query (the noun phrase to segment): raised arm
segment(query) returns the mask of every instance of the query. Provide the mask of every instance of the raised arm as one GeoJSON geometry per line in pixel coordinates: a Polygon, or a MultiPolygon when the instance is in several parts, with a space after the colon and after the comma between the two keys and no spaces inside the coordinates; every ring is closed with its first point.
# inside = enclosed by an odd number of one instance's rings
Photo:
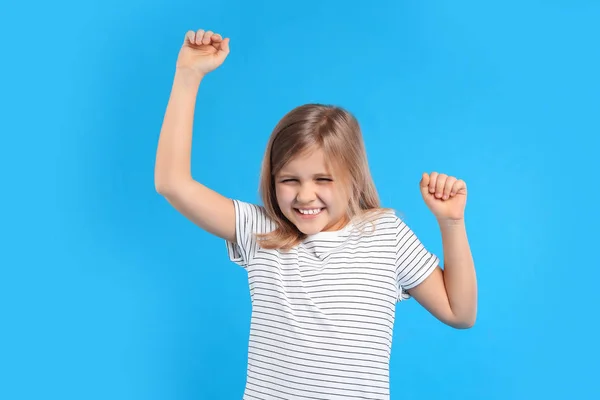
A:
{"type": "Polygon", "coordinates": [[[475,324],[477,313],[477,280],[474,262],[467,236],[464,214],[467,194],[467,187],[465,182],[454,177],[434,172],[431,175],[424,173],[420,183],[421,192],[425,202],[437,219],[441,230],[444,258],[444,270],[437,268],[422,284],[408,291],[415,299],[441,321],[455,328],[470,328],[475,324]]]}
{"type": "Polygon", "coordinates": [[[178,57],[175,75],[159,139],[155,164],[155,188],[169,203],[186,217],[206,231],[219,237],[235,242],[235,213],[232,201],[193,179],[191,173],[191,154],[194,113],[198,91],[202,81],[207,74],[222,64],[229,52],[229,39],[225,39],[211,31],[188,31],[178,57]]]}

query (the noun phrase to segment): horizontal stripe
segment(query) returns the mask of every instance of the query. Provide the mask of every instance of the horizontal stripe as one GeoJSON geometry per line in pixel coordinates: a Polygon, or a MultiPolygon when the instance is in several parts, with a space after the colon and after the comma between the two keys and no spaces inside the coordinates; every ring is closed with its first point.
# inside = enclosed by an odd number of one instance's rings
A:
{"type": "Polygon", "coordinates": [[[236,243],[226,242],[229,259],[246,269],[252,302],[252,315],[248,348],[248,368],[244,399],[389,399],[389,369],[396,303],[410,298],[407,290],[421,283],[438,265],[439,259],[427,250],[408,226],[392,213],[381,216],[375,223],[375,230],[362,233],[352,229],[312,235],[288,252],[260,248],[254,234],[270,232],[274,227],[262,207],[235,200],[236,226],[236,243]]]}

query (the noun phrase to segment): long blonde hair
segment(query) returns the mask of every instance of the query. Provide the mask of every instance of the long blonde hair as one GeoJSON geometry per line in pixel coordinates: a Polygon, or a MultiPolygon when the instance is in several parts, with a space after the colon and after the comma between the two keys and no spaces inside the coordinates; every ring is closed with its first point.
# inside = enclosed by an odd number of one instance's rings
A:
{"type": "Polygon", "coordinates": [[[257,235],[260,246],[264,248],[287,250],[304,240],[307,236],[285,217],[278,205],[275,188],[275,176],[291,159],[315,148],[320,148],[331,166],[342,191],[349,197],[347,212],[347,219],[364,221],[369,220],[368,216],[374,217],[390,210],[381,207],[378,194],[370,172],[364,143],[359,123],[351,113],[338,106],[318,104],[306,104],[289,111],[276,125],[269,139],[262,164],[259,189],[267,216],[275,222],[276,228],[273,232],[257,235]]]}

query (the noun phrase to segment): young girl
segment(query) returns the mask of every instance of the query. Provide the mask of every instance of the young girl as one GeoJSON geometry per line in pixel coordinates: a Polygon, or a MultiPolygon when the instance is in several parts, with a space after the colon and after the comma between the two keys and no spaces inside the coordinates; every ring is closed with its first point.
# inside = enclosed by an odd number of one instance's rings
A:
{"type": "Polygon", "coordinates": [[[370,175],[360,128],[354,117],[342,108],[315,104],[303,105],[289,112],[276,126],[269,140],[263,164],[260,184],[263,206],[228,199],[192,179],[190,168],[193,116],[197,92],[202,79],[224,61],[229,52],[229,40],[211,31],[187,32],[177,61],[174,81],[158,145],[155,172],[156,189],[177,209],[203,229],[225,240],[229,258],[247,270],[252,301],[252,309],[245,399],[389,399],[389,364],[396,302],[413,297],[439,320],[455,328],[471,328],[476,318],[477,284],[464,221],[466,186],[464,181],[439,173],[422,174],[420,189],[425,202],[437,219],[441,231],[445,264],[442,271],[438,258],[427,250],[407,225],[390,210],[380,207],[377,193],[370,175]]]}

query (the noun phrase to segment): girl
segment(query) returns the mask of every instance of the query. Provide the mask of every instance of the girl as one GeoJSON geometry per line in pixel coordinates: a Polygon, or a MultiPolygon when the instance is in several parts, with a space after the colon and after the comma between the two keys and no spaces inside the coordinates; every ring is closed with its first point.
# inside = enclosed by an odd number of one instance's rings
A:
{"type": "Polygon", "coordinates": [[[252,301],[252,309],[245,399],[389,399],[389,363],[396,303],[413,297],[439,320],[455,328],[471,328],[476,318],[477,285],[473,262],[467,238],[464,217],[467,189],[464,181],[439,173],[422,174],[420,189],[425,202],[437,219],[441,231],[445,264],[442,271],[438,258],[427,250],[407,225],[390,210],[381,207],[369,170],[360,128],[354,117],[342,108],[315,104],[303,105],[289,112],[276,126],[270,138],[263,161],[260,188],[264,207],[228,199],[192,179],[190,168],[193,116],[198,88],[205,76],[223,63],[229,52],[229,40],[212,31],[188,32],[178,57],[173,85],[158,145],[155,172],[155,188],[177,209],[203,229],[225,240],[229,258],[247,270],[252,301]]]}

